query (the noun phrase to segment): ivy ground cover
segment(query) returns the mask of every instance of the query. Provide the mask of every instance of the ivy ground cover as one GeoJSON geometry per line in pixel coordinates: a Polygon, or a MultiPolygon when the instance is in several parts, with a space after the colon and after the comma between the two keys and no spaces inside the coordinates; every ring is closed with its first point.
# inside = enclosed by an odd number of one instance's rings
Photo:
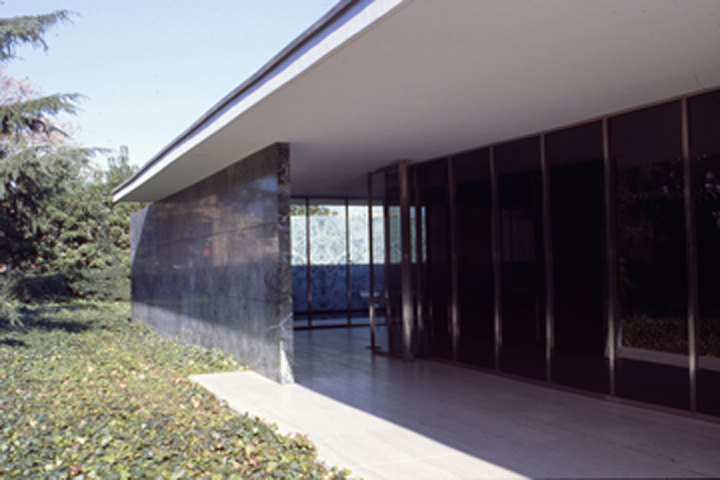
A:
{"type": "Polygon", "coordinates": [[[237,415],[205,390],[186,379],[189,374],[225,371],[240,368],[233,360],[219,351],[178,344],[155,333],[148,327],[129,321],[129,304],[74,303],[74,304],[30,307],[24,313],[23,326],[10,326],[9,322],[0,319],[0,478],[346,478],[347,471],[327,468],[317,462],[314,446],[303,436],[286,437],[254,417],[237,415]]]}

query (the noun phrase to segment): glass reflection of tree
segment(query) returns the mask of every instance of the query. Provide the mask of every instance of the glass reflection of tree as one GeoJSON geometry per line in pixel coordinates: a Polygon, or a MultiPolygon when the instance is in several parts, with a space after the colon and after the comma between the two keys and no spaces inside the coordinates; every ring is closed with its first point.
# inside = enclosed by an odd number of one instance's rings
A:
{"type": "Polygon", "coordinates": [[[698,248],[698,267],[700,320],[698,353],[702,356],[709,356],[720,357],[720,296],[718,292],[720,288],[720,155],[710,156],[704,156],[696,160],[695,166],[696,206],[696,221],[698,248]]]}
{"type": "Polygon", "coordinates": [[[675,353],[687,354],[686,287],[686,274],[683,187],[683,160],[670,160],[617,169],[616,183],[617,193],[617,223],[619,290],[622,320],[622,346],[675,353]]]}

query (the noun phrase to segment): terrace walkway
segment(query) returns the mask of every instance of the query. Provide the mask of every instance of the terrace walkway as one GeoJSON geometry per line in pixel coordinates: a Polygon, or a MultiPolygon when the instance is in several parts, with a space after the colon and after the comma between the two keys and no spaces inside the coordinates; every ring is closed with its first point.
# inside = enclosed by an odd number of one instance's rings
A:
{"type": "Polygon", "coordinates": [[[565,477],[720,477],[720,424],[550,389],[456,366],[423,360],[407,363],[399,359],[369,354],[367,328],[295,331],[296,385],[281,386],[250,371],[193,376],[196,380],[240,412],[248,412],[277,424],[282,432],[304,432],[317,446],[321,460],[352,469],[353,474],[369,479],[403,479],[565,477]]]}

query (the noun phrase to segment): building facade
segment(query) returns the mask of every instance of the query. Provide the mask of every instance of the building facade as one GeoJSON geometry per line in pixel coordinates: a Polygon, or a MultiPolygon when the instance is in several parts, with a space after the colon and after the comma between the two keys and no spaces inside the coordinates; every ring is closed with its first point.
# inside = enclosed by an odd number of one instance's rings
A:
{"type": "Polygon", "coordinates": [[[387,220],[385,227],[421,246],[386,259],[388,286],[389,351],[401,355],[413,354],[453,361],[565,387],[720,416],[720,210],[720,91],[710,91],[416,164],[392,166],[371,174],[372,198],[388,211],[395,209],[408,218],[407,222],[387,220]],[[402,262],[409,265],[402,274],[402,262]]]}
{"type": "Polygon", "coordinates": [[[345,0],[189,128],[115,191],[115,199],[154,202],[133,218],[133,317],[181,339],[222,348],[267,376],[281,382],[292,382],[292,325],[314,328],[331,316],[344,315],[343,325],[369,325],[373,347],[408,360],[423,357],[453,362],[564,388],[720,417],[720,60],[720,12],[714,1],[483,2],[458,0],[345,0]]]}

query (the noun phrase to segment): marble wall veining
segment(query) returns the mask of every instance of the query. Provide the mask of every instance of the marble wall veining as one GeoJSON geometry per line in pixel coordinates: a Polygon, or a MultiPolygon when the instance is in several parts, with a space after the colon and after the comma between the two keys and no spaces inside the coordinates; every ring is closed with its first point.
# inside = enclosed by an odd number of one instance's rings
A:
{"type": "Polygon", "coordinates": [[[200,182],[135,213],[131,220],[131,237],[133,320],[148,324],[168,335],[184,341],[222,349],[250,368],[278,382],[291,384],[293,356],[291,241],[289,220],[290,192],[289,146],[275,143],[200,182]]]}

